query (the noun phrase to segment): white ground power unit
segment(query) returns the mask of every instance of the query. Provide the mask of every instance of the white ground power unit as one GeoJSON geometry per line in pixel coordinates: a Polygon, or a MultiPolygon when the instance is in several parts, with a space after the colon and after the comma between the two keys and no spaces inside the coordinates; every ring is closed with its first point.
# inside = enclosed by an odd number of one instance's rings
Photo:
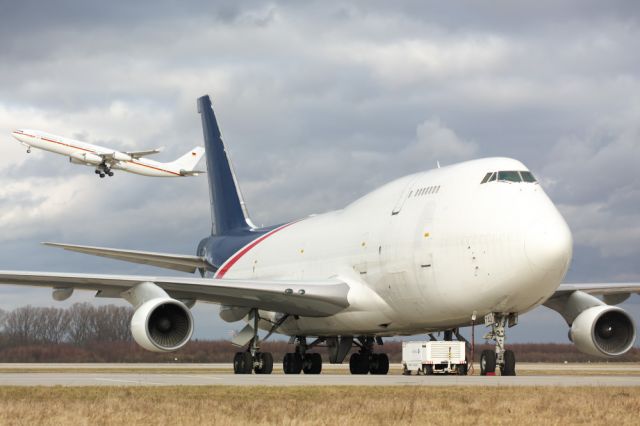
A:
{"type": "Polygon", "coordinates": [[[410,341],[408,342],[403,342],[402,359],[403,369],[403,374],[408,375],[412,373],[430,375],[435,373],[467,375],[467,365],[465,347],[465,342],[455,341],[410,341]]]}

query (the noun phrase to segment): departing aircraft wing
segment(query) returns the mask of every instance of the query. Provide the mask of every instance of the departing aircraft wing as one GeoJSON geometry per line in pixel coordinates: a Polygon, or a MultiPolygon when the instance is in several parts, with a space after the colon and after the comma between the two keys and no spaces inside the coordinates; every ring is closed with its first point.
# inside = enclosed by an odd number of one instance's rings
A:
{"type": "Polygon", "coordinates": [[[161,147],[158,148],[149,150],[133,151],[129,151],[123,152],[126,154],[132,157],[133,158],[139,158],[159,153],[164,149],[161,147]]]}
{"type": "Polygon", "coordinates": [[[123,297],[122,293],[143,282],[151,282],[165,290],[170,296],[180,300],[197,300],[234,306],[255,308],[301,316],[316,317],[330,316],[345,309],[349,306],[348,298],[349,286],[340,280],[312,281],[245,280],[231,279],[216,279],[180,277],[137,276],[19,271],[0,271],[0,284],[42,287],[49,287],[55,289],[76,289],[97,291],[96,297],[123,297]]]}
{"type": "Polygon", "coordinates": [[[61,248],[71,251],[130,262],[134,263],[145,264],[162,268],[193,273],[199,268],[206,269],[213,269],[206,261],[203,257],[198,256],[171,254],[142,251],[117,249],[110,248],[78,245],[66,244],[47,242],[42,242],[47,246],[61,248]]]}

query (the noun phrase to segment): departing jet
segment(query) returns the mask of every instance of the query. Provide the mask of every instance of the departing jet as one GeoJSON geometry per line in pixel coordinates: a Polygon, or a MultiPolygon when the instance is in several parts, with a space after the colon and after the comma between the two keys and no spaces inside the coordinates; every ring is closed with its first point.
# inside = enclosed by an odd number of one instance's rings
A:
{"type": "Polygon", "coordinates": [[[273,367],[273,355],[260,351],[260,343],[276,332],[290,337],[294,348],[283,360],[283,371],[288,374],[320,374],[323,360],[315,348],[327,347],[329,363],[341,363],[352,350],[349,362],[351,374],[387,374],[389,367],[388,355],[375,350],[384,337],[442,332],[446,340],[463,339],[458,329],[480,323],[489,328],[486,338],[495,343],[495,348],[481,353],[481,375],[493,374],[498,367],[502,375],[516,375],[515,353],[505,347],[506,330],[517,324],[520,315],[542,305],[557,311],[569,325],[569,337],[580,350],[595,356],[613,358],[626,354],[635,343],[636,331],[632,317],[617,305],[640,290],[640,283],[592,284],[561,284],[572,258],[572,235],[564,219],[530,171],[519,161],[506,158],[490,158],[465,162],[402,177],[375,190],[341,209],[270,227],[256,229],[247,216],[208,95],[198,99],[206,148],[212,225],[211,234],[200,241],[195,256],[48,243],[72,251],[192,273],[198,271],[201,277],[114,275],[18,271],[0,271],[0,284],[52,287],[54,300],[66,300],[76,289],[96,291],[96,297],[123,298],[136,308],[130,325],[136,343],[151,351],[174,351],[184,346],[192,336],[193,320],[190,308],[198,301],[220,304],[220,317],[227,322],[246,321],[246,326],[232,339],[237,346],[246,346],[233,357],[236,374],[271,374],[273,367]],[[267,331],[261,338],[259,329],[267,331]]]}
{"type": "Polygon", "coordinates": [[[162,149],[157,149],[142,151],[119,151],[35,130],[19,129],[12,132],[12,136],[27,147],[27,153],[31,153],[31,147],[37,148],[58,154],[68,156],[71,163],[94,167],[97,175],[101,178],[114,175],[113,168],[141,175],[156,177],[173,177],[198,175],[205,172],[193,169],[204,155],[204,149],[200,147],[195,147],[187,153],[173,162],[163,163],[142,158],[149,155],[159,153],[162,149]]]}

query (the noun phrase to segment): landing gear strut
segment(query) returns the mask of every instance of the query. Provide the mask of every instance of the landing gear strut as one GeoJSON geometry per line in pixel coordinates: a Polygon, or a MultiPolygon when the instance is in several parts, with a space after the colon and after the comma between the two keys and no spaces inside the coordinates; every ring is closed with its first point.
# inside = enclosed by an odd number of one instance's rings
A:
{"type": "Polygon", "coordinates": [[[258,332],[258,324],[260,319],[258,309],[252,309],[250,312],[253,318],[253,325],[254,335],[249,344],[246,351],[235,353],[233,364],[235,374],[251,374],[253,371],[256,374],[271,374],[273,369],[273,357],[271,353],[265,352],[260,352],[260,344],[258,332]]]}
{"type": "Polygon", "coordinates": [[[505,326],[512,327],[516,325],[518,317],[516,313],[491,313],[485,316],[485,325],[492,328],[483,338],[495,341],[495,351],[485,350],[481,353],[480,364],[481,375],[494,375],[497,367],[499,367],[502,376],[516,376],[516,371],[515,369],[516,361],[514,352],[510,350],[505,350],[505,326]]]}
{"type": "Polygon", "coordinates": [[[303,372],[306,374],[320,374],[322,370],[322,356],[318,353],[309,353],[308,351],[325,340],[320,338],[309,344],[307,344],[305,336],[296,336],[294,340],[296,344],[295,352],[285,354],[283,361],[283,370],[285,374],[299,374],[303,372]]]}
{"type": "MultiPolygon", "coordinates": [[[[349,364],[351,374],[359,374],[363,375],[369,373],[373,375],[387,375],[389,368],[389,361],[388,356],[384,353],[373,353],[374,338],[361,336],[355,342],[360,348],[359,352],[353,353],[350,358],[349,364]]],[[[382,343],[382,339],[378,338],[374,341],[381,345],[382,343]]]]}

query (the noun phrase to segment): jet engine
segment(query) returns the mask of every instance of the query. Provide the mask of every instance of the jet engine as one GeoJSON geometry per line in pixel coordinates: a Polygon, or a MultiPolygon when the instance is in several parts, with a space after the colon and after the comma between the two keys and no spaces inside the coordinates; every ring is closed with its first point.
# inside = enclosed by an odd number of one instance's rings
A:
{"type": "Polygon", "coordinates": [[[585,353],[597,356],[613,357],[623,355],[633,346],[636,336],[635,326],[631,317],[621,308],[605,305],[600,305],[589,308],[580,313],[574,320],[569,333],[570,338],[579,350],[585,353]]]}
{"type": "Polygon", "coordinates": [[[177,350],[184,346],[191,338],[193,331],[193,319],[190,310],[181,302],[169,297],[152,299],[142,304],[134,313],[131,323],[131,331],[134,339],[139,345],[148,350],[158,352],[168,352],[177,350]]]}
{"type": "Polygon", "coordinates": [[[74,164],[86,164],[97,165],[103,163],[103,158],[98,155],[90,153],[85,153],[75,152],[70,155],[70,162],[74,164]]]}

